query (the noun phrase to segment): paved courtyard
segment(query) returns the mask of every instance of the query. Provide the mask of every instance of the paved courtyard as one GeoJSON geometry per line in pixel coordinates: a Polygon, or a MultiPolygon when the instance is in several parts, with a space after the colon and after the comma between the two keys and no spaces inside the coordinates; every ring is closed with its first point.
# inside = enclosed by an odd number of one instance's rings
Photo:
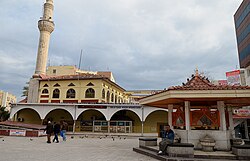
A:
{"type": "Polygon", "coordinates": [[[60,137],[60,143],[55,143],[47,144],[45,137],[34,138],[24,137],[5,137],[0,136],[0,161],[155,161],[155,159],[142,155],[133,151],[133,147],[138,147],[138,137],[126,137],[124,140],[124,137],[114,137],[114,141],[111,137],[104,138],[94,137],[88,136],[88,138],[80,136],[74,136],[73,140],[69,135],[66,142],[61,141],[60,137]]]}

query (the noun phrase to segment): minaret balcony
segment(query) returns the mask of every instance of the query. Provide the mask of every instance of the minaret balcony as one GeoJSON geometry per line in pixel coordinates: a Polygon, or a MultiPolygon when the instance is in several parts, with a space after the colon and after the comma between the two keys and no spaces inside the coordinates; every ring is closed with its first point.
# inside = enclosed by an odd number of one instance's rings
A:
{"type": "Polygon", "coordinates": [[[54,30],[55,25],[53,21],[47,20],[39,20],[38,23],[38,27],[40,31],[46,31],[52,33],[54,30]]]}

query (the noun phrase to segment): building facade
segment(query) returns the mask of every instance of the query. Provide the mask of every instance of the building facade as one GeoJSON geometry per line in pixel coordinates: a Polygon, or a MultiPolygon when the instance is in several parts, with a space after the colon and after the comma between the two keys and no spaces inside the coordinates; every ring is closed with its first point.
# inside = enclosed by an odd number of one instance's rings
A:
{"type": "Polygon", "coordinates": [[[248,0],[243,0],[243,1],[240,6],[236,12],[234,16],[235,26],[237,41],[238,51],[240,66],[242,68],[247,68],[250,64],[250,23],[250,1],[248,0]]]}
{"type": "Polygon", "coordinates": [[[11,109],[11,104],[12,104],[16,103],[16,99],[17,100],[15,95],[11,94],[7,92],[5,92],[1,90],[0,91],[0,106],[2,107],[6,107],[6,110],[10,111],[11,109]]]}

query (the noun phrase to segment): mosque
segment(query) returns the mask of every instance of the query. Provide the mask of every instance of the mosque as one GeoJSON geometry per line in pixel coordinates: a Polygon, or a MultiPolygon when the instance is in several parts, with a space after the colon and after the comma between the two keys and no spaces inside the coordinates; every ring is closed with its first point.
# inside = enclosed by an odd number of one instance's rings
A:
{"type": "Polygon", "coordinates": [[[152,94],[157,91],[144,90],[138,91],[127,91],[115,82],[116,81],[111,71],[85,71],[78,69],[74,66],[51,66],[47,67],[47,61],[50,37],[55,27],[53,20],[53,15],[54,5],[53,0],[46,0],[43,10],[43,15],[38,22],[38,27],[40,31],[40,36],[35,71],[29,83],[29,88],[27,100],[19,103],[12,106],[11,117],[14,121],[19,121],[25,123],[42,124],[46,124],[48,120],[55,122],[62,120],[68,121],[69,127],[68,131],[79,132],[92,132],[137,133],[158,133],[162,125],[167,124],[167,110],[150,107],[143,107],[138,104],[138,99],[143,96],[152,94]]]}

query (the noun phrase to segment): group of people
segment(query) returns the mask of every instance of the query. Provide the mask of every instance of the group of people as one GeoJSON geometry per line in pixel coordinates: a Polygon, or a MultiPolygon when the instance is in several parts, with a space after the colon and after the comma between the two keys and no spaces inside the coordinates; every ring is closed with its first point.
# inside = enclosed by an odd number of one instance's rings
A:
{"type": "Polygon", "coordinates": [[[46,131],[47,137],[47,143],[51,143],[51,137],[53,133],[54,135],[53,142],[59,143],[58,133],[59,135],[60,133],[60,135],[63,139],[63,141],[66,141],[66,132],[68,124],[64,121],[60,121],[60,124],[56,122],[55,121],[53,125],[50,120],[49,122],[48,120],[48,123],[44,131],[46,131]]]}

